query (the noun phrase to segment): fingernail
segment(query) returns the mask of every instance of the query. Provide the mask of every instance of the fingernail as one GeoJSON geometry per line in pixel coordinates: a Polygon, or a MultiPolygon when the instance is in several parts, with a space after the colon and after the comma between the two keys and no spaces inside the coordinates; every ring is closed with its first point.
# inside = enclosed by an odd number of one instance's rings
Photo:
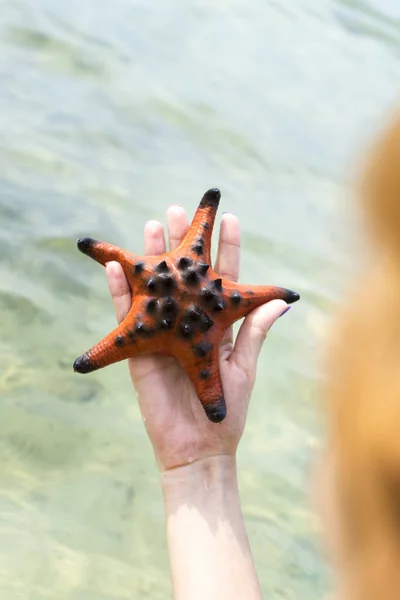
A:
{"type": "Polygon", "coordinates": [[[288,306],[281,314],[279,317],[279,318],[286,314],[292,307],[290,306],[288,306]]]}
{"type": "Polygon", "coordinates": [[[179,207],[179,208],[183,208],[183,205],[174,203],[175,204],[168,205],[168,208],[179,207]]]}
{"type": "Polygon", "coordinates": [[[156,220],[150,220],[145,223],[145,228],[149,228],[149,227],[153,230],[155,230],[163,227],[161,222],[160,222],[156,220]]]}

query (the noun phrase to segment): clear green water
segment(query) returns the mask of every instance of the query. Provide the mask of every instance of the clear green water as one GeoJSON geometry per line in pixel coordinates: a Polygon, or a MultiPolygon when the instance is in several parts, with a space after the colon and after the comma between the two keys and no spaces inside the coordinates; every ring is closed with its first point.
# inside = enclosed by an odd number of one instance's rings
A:
{"type": "Polygon", "coordinates": [[[71,362],[115,325],[103,270],[76,251],[76,237],[89,234],[139,252],[145,220],[163,219],[167,205],[181,202],[192,215],[203,192],[215,184],[223,190],[222,210],[238,213],[243,229],[242,282],[283,284],[300,292],[303,300],[276,325],[262,356],[247,430],[240,449],[240,482],[247,524],[266,600],[322,600],[329,582],[315,542],[316,525],[309,507],[309,471],[320,434],[317,410],[318,357],[329,315],[353,263],[344,185],[350,160],[379,121],[381,112],[397,100],[399,87],[400,13],[398,1],[258,0],[184,1],[106,0],[4,0],[0,2],[0,594],[2,600],[106,600],[140,598],[163,600],[171,597],[158,477],[124,363],[86,377],[72,374],[71,362]]]}

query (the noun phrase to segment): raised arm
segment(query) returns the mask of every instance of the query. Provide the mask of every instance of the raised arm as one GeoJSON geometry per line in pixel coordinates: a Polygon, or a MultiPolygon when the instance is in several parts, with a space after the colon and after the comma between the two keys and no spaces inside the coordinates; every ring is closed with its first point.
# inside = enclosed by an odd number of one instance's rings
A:
{"type": "MultiPolygon", "coordinates": [[[[139,406],[159,467],[165,507],[167,532],[174,600],[261,600],[261,595],[241,511],[236,474],[236,451],[245,425],[248,405],[255,378],[258,356],[268,329],[289,308],[283,300],[273,300],[249,313],[244,321],[234,345],[232,327],[226,332],[221,344],[219,357],[221,378],[229,411],[225,421],[217,424],[208,420],[187,375],[174,359],[162,356],[141,356],[129,360],[129,367],[133,383],[138,395],[139,406]]],[[[237,281],[239,266],[239,226],[237,218],[230,214],[225,214],[222,220],[216,270],[224,277],[237,281]]],[[[129,287],[120,264],[114,262],[107,264],[107,276],[119,323],[123,320],[131,304],[129,287]]],[[[184,209],[176,206],[169,209],[167,214],[170,248],[176,248],[187,232],[188,222],[184,209]]],[[[153,221],[147,224],[145,230],[145,250],[147,254],[160,254],[165,252],[164,232],[161,224],[153,221]]]]}

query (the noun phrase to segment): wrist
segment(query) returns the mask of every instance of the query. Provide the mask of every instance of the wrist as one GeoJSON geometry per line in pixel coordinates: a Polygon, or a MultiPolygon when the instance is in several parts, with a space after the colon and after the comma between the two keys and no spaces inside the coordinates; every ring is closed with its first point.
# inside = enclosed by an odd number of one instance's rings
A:
{"type": "Polygon", "coordinates": [[[204,459],[198,460],[190,464],[167,470],[161,472],[161,480],[164,499],[167,503],[185,502],[190,499],[200,502],[205,496],[208,500],[211,495],[223,496],[237,491],[236,454],[223,454],[208,457],[204,459]]]}

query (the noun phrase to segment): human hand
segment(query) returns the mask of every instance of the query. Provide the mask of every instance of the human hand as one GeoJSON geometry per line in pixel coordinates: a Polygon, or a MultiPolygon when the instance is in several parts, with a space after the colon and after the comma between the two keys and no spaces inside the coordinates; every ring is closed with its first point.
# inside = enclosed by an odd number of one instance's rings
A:
{"type": "MultiPolygon", "coordinates": [[[[129,369],[133,384],[137,392],[139,405],[146,429],[153,446],[159,468],[164,471],[215,456],[234,455],[244,429],[251,392],[254,384],[259,353],[267,333],[272,325],[287,309],[287,304],[281,300],[273,300],[251,312],[243,321],[234,344],[232,326],[225,332],[220,348],[220,372],[228,414],[222,423],[216,424],[209,421],[190,381],[185,372],[175,359],[165,356],[141,356],[129,359],[129,369]]],[[[236,281],[239,273],[240,243],[239,221],[233,214],[225,213],[221,223],[218,252],[215,269],[222,277],[236,281]]],[[[122,268],[118,262],[109,262],[106,266],[107,277],[118,323],[124,319],[131,305],[131,292],[122,268]]],[[[168,241],[171,250],[178,246],[188,229],[188,221],[184,208],[172,205],[167,212],[168,241]]],[[[149,221],[144,228],[145,255],[157,255],[166,252],[165,238],[163,226],[159,222],[149,221]]]]}

